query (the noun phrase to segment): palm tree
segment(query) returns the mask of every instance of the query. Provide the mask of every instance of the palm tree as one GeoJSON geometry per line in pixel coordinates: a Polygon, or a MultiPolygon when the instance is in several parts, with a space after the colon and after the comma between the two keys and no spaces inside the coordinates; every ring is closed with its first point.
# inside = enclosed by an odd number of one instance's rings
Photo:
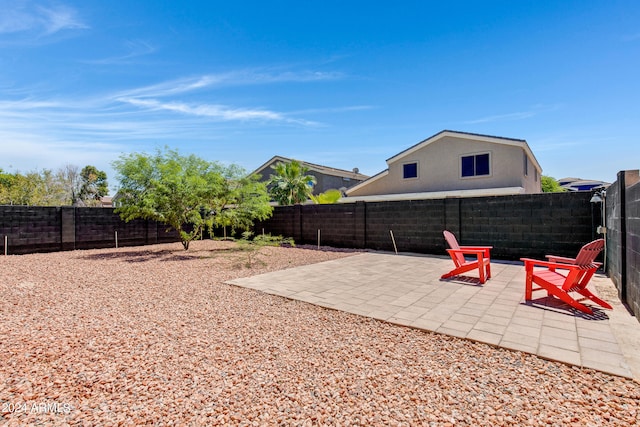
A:
{"type": "Polygon", "coordinates": [[[314,176],[307,174],[309,170],[298,161],[292,160],[291,162],[285,163],[280,162],[270,167],[275,171],[270,177],[269,183],[271,196],[277,201],[279,205],[289,205],[303,203],[311,196],[316,180],[314,176]]]}

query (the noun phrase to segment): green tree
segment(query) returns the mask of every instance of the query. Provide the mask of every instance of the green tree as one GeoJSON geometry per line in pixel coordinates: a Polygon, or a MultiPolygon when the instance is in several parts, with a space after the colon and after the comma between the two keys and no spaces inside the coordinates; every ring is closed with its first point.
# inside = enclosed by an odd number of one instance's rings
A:
{"type": "Polygon", "coordinates": [[[270,193],[274,200],[280,205],[290,205],[302,203],[309,199],[312,194],[313,188],[316,182],[316,177],[307,174],[309,170],[298,161],[294,160],[287,163],[280,162],[275,165],[271,166],[274,172],[270,177],[269,183],[270,187],[270,193]]]}
{"type": "Polygon", "coordinates": [[[87,165],[80,171],[80,179],[79,198],[87,205],[92,206],[99,205],[100,198],[108,194],[108,189],[107,176],[105,172],[98,170],[95,166],[87,165]]]}
{"type": "Polygon", "coordinates": [[[98,204],[97,200],[108,192],[106,180],[106,173],[99,171],[94,166],[87,166],[79,174],[77,166],[67,165],[55,173],[50,170],[34,171],[23,174],[19,172],[11,174],[0,171],[0,203],[18,205],[51,206],[71,205],[84,199],[89,204],[98,204]]]}
{"type": "Polygon", "coordinates": [[[121,156],[113,165],[118,174],[122,204],[116,210],[124,221],[140,218],[156,220],[173,228],[179,232],[184,249],[188,250],[190,242],[200,235],[205,228],[210,229],[214,226],[229,226],[233,228],[248,229],[256,219],[262,220],[271,216],[272,210],[264,183],[258,183],[258,176],[249,176],[240,168],[234,165],[226,167],[216,162],[209,162],[193,155],[183,156],[174,150],[165,149],[151,156],[143,153],[134,153],[121,156]]]}
{"type": "Polygon", "coordinates": [[[11,174],[0,172],[0,203],[12,205],[42,205],[44,198],[44,191],[43,180],[41,176],[38,172],[30,172],[25,175],[18,172],[11,174]]]}
{"type": "Polygon", "coordinates": [[[557,180],[552,177],[542,175],[541,180],[542,192],[565,192],[566,190],[565,188],[561,187],[557,180]]]}
{"type": "Polygon", "coordinates": [[[42,204],[45,206],[63,206],[66,202],[66,196],[63,184],[58,179],[58,175],[51,170],[45,169],[40,174],[43,193],[42,204]]]}
{"type": "Polygon", "coordinates": [[[335,189],[330,189],[316,196],[312,195],[310,196],[313,202],[317,204],[333,204],[337,203],[342,196],[342,194],[339,190],[335,189]]]}

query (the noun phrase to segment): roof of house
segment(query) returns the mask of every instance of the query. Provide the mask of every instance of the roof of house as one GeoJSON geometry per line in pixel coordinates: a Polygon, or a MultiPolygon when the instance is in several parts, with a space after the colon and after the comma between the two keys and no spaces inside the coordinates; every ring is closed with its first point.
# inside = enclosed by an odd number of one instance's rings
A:
{"type": "Polygon", "coordinates": [[[560,186],[568,190],[573,191],[584,189],[587,189],[603,187],[607,187],[612,184],[607,182],[596,180],[589,180],[578,178],[565,178],[557,180],[560,186]]]}
{"type": "Polygon", "coordinates": [[[525,139],[519,139],[464,132],[449,130],[443,130],[395,155],[386,160],[387,164],[394,162],[439,140],[446,137],[453,137],[478,141],[488,142],[500,144],[518,146],[524,149],[527,154],[531,159],[535,166],[539,171],[543,171],[541,167],[527,143],[525,139]]]}
{"type": "MultiPolygon", "coordinates": [[[[298,161],[312,171],[314,171],[329,175],[341,177],[348,177],[353,179],[364,180],[369,179],[368,175],[361,174],[353,170],[351,171],[326,166],[299,160],[298,161]]],[[[294,159],[276,155],[256,169],[253,173],[258,173],[265,169],[272,164],[278,162],[290,162],[294,159]]]]}

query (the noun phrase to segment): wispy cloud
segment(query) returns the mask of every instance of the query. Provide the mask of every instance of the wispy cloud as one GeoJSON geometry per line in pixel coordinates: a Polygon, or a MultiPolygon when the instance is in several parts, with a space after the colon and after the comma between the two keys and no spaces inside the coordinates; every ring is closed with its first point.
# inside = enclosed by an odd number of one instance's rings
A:
{"type": "Polygon", "coordinates": [[[376,106],[368,105],[356,105],[352,106],[332,107],[324,108],[308,109],[295,111],[295,114],[307,114],[330,113],[336,113],[358,111],[371,110],[377,108],[376,106]]]}
{"type": "Polygon", "coordinates": [[[520,120],[532,117],[536,114],[530,111],[528,112],[520,112],[510,113],[498,115],[488,116],[464,122],[466,124],[475,124],[495,122],[501,121],[505,121],[520,120]]]}
{"type": "Polygon", "coordinates": [[[463,122],[465,124],[478,124],[496,122],[512,121],[528,119],[544,112],[553,111],[558,109],[560,105],[536,105],[525,111],[509,113],[488,116],[463,122]]]}
{"type": "Polygon", "coordinates": [[[100,59],[89,60],[81,61],[84,63],[98,65],[120,65],[130,63],[136,58],[151,54],[157,51],[157,49],[149,43],[143,40],[126,40],[124,43],[125,53],[121,55],[100,59]]]}
{"type": "Polygon", "coordinates": [[[218,87],[239,86],[265,84],[323,81],[343,78],[343,74],[335,72],[305,71],[294,72],[290,71],[281,72],[265,69],[255,69],[253,70],[239,70],[216,74],[208,74],[172,80],[156,84],[133,89],[122,92],[117,96],[122,97],[162,97],[206,89],[212,89],[218,87]]]}
{"type": "Polygon", "coordinates": [[[79,29],[85,29],[89,27],[78,17],[78,13],[73,9],[67,6],[59,4],[44,6],[40,3],[35,2],[28,0],[0,0],[0,34],[14,34],[27,33],[34,36],[41,36],[52,35],[64,30],[79,29]]]}
{"type": "MultiPolygon", "coordinates": [[[[235,85],[254,85],[320,81],[341,78],[338,73],[261,70],[243,70],[186,77],[113,92],[91,93],[78,96],[64,95],[53,97],[42,95],[35,97],[34,93],[52,93],[49,87],[27,88],[5,87],[0,92],[0,141],[11,141],[11,144],[0,144],[0,159],[11,159],[12,165],[0,164],[4,168],[10,167],[27,169],[67,163],[88,164],[90,158],[100,158],[104,169],[121,153],[131,150],[131,146],[141,149],[149,149],[163,143],[172,144],[178,141],[215,143],[217,139],[228,138],[229,133],[245,133],[254,128],[268,128],[278,131],[283,127],[319,128],[324,124],[308,119],[312,114],[351,111],[372,108],[364,105],[292,111],[255,105],[236,105],[232,102],[224,102],[222,88],[235,85]],[[222,102],[211,102],[218,97],[222,102]]],[[[131,50],[145,51],[145,43],[136,41],[131,50]]]]}
{"type": "MultiPolygon", "coordinates": [[[[196,96],[225,87],[234,86],[268,84],[291,82],[309,82],[340,78],[340,73],[304,71],[299,72],[263,70],[238,70],[224,73],[195,76],[167,81],[152,85],[135,88],[119,92],[113,96],[113,100],[150,111],[165,111],[223,121],[248,121],[277,122],[309,126],[321,126],[318,122],[291,117],[305,112],[288,113],[261,108],[247,108],[193,101],[187,102],[176,97],[188,94],[196,96]]],[[[337,110],[343,111],[369,108],[363,105],[354,107],[341,107],[337,110]]]]}
{"type": "Polygon", "coordinates": [[[40,7],[36,9],[39,13],[39,20],[45,30],[46,34],[52,34],[62,30],[71,29],[85,29],[89,26],[80,21],[75,10],[65,6],[59,5],[58,6],[46,7],[40,7]]]}
{"type": "Polygon", "coordinates": [[[162,102],[152,99],[118,98],[119,101],[139,107],[157,111],[162,110],[197,116],[226,121],[246,121],[250,120],[271,121],[277,121],[302,124],[312,126],[313,122],[298,120],[287,117],[283,114],[278,112],[261,109],[254,109],[232,108],[223,105],[201,104],[188,104],[181,102],[162,102]]]}
{"type": "Polygon", "coordinates": [[[220,75],[207,75],[178,79],[147,86],[131,89],[117,93],[115,96],[117,99],[122,98],[128,98],[139,97],[144,98],[148,97],[155,98],[181,94],[207,88],[220,84],[228,78],[224,73],[220,75]]]}

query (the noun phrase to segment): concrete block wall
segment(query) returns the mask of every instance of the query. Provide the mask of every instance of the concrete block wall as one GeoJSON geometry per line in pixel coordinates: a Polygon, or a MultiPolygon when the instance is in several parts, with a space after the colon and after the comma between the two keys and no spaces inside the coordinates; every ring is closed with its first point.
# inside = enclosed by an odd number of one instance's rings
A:
{"type": "MultiPolygon", "coordinates": [[[[279,235],[285,237],[291,237],[296,241],[300,241],[300,206],[279,206],[277,208],[278,214],[273,216],[269,219],[264,221],[257,221],[254,227],[254,231],[256,234],[260,234],[264,228],[265,233],[269,233],[275,236],[279,235]]],[[[220,234],[216,233],[216,237],[220,237],[220,234]]]]}
{"type": "Polygon", "coordinates": [[[320,245],[344,247],[357,247],[356,234],[357,226],[355,220],[355,205],[334,204],[332,205],[308,205],[300,206],[300,221],[301,231],[300,240],[305,242],[318,244],[318,229],[320,232],[320,245]]]}
{"type": "Polygon", "coordinates": [[[626,255],[627,259],[626,266],[627,270],[626,297],[626,301],[636,317],[640,319],[640,183],[637,183],[627,189],[627,203],[626,210],[627,226],[626,228],[627,232],[626,255]]]}
{"type": "Polygon", "coordinates": [[[272,218],[257,224],[256,231],[292,237],[298,243],[313,244],[317,242],[317,230],[321,229],[321,243],[338,247],[350,247],[392,251],[394,249],[390,231],[392,231],[398,251],[446,255],[442,230],[448,229],[456,234],[461,245],[490,245],[494,247],[492,257],[517,260],[521,257],[543,258],[550,253],[562,256],[575,256],[580,247],[595,238],[593,211],[589,192],[565,193],[426,200],[379,202],[330,205],[313,205],[276,207],[272,218]]]}
{"type": "Polygon", "coordinates": [[[620,298],[636,316],[640,319],[640,178],[639,171],[619,171],[617,179],[606,191],[607,248],[607,272],[618,290],[620,298]]]}
{"type": "Polygon", "coordinates": [[[608,274],[618,289],[621,299],[623,298],[622,291],[624,274],[622,270],[623,256],[621,249],[625,246],[623,242],[624,236],[624,226],[621,215],[623,214],[620,203],[613,203],[621,199],[621,181],[616,181],[606,189],[606,221],[607,231],[606,235],[607,243],[606,266],[608,274]]]}
{"type": "Polygon", "coordinates": [[[403,252],[430,253],[436,253],[444,251],[444,241],[441,233],[444,228],[444,208],[443,200],[419,200],[415,201],[366,203],[366,247],[378,250],[394,250],[391,231],[398,251],[403,252]]]}
{"type": "Polygon", "coordinates": [[[15,251],[23,248],[33,248],[28,252],[43,252],[60,249],[61,243],[62,223],[61,208],[51,207],[5,206],[0,206],[0,243],[2,247],[2,255],[5,251],[4,243],[6,235],[8,244],[7,253],[22,253],[15,251]]]}
{"type": "Polygon", "coordinates": [[[12,254],[109,247],[115,247],[115,232],[118,231],[118,246],[127,246],[179,241],[178,233],[172,230],[167,231],[166,226],[155,221],[137,220],[125,222],[110,208],[41,207],[15,206],[0,206],[0,243],[4,254],[4,238],[7,237],[7,253],[12,254]]]}
{"type": "Polygon", "coordinates": [[[516,259],[523,257],[543,257],[547,254],[564,254],[568,256],[574,256],[582,245],[594,239],[590,193],[552,193],[525,195],[460,199],[460,227],[458,238],[466,245],[490,245],[494,247],[492,254],[495,258],[516,259]]]}

